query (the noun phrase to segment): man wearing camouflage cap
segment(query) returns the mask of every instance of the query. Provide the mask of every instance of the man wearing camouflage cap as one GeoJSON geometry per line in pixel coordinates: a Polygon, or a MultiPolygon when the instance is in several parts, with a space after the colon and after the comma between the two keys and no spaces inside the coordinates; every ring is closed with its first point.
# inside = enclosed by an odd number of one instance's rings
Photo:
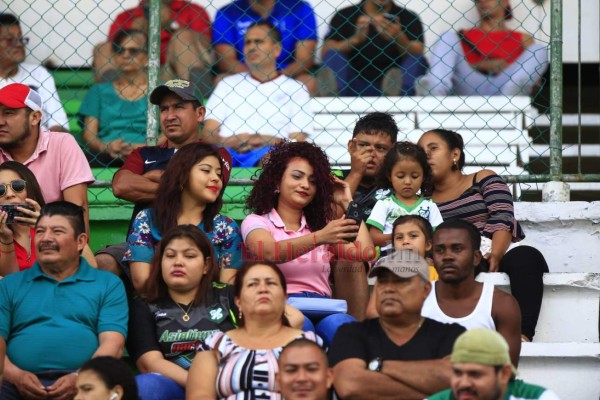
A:
{"type": "Polygon", "coordinates": [[[448,357],[455,339],[465,330],[457,324],[444,324],[421,316],[421,309],[430,289],[428,263],[414,251],[406,249],[381,258],[368,275],[377,279],[375,292],[376,306],[380,318],[344,325],[338,330],[329,352],[330,365],[334,366],[334,387],[340,398],[353,398],[376,399],[393,398],[397,399],[422,398],[450,386],[451,369],[448,357]]]}

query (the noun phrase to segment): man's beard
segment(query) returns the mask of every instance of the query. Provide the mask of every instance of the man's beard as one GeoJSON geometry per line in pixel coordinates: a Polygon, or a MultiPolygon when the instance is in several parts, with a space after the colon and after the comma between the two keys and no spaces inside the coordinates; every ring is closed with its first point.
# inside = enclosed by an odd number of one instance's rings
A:
{"type": "Polygon", "coordinates": [[[9,142],[1,144],[1,147],[5,149],[11,149],[15,148],[20,147],[23,142],[28,138],[31,136],[31,128],[28,122],[29,121],[26,121],[23,127],[23,132],[21,135],[9,142]]]}

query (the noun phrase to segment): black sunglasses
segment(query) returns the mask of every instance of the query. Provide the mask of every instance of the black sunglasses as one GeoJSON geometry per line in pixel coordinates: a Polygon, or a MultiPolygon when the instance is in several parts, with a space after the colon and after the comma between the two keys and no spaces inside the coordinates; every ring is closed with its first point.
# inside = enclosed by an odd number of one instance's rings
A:
{"type": "Polygon", "coordinates": [[[26,186],[26,181],[22,179],[16,179],[7,184],[0,184],[0,197],[2,197],[6,195],[8,189],[7,186],[10,185],[10,186],[14,192],[19,193],[23,192],[25,190],[26,186]]]}

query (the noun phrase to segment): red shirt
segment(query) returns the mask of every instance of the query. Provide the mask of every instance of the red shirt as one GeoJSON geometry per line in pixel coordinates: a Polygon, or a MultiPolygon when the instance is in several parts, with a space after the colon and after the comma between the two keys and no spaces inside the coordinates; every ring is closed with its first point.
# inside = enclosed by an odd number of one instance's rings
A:
{"type": "Polygon", "coordinates": [[[524,51],[522,33],[514,31],[503,31],[485,32],[477,28],[469,30],[464,30],[460,32],[464,38],[461,42],[467,61],[471,64],[476,64],[487,59],[503,59],[509,64],[514,62],[524,51]]]}
{"type": "MultiPolygon", "coordinates": [[[[172,0],[169,4],[171,11],[171,20],[179,25],[179,28],[187,28],[202,34],[210,41],[211,33],[211,26],[210,19],[206,11],[201,7],[188,1],[180,0],[172,0]]],[[[113,41],[119,31],[125,29],[131,28],[134,20],[138,18],[144,17],[144,1],[140,1],[140,4],[136,7],[125,11],[119,14],[111,26],[109,32],[109,41],[113,41]]],[[[165,62],[167,46],[172,36],[172,32],[168,31],[163,27],[161,30],[161,63],[165,62]]]]}

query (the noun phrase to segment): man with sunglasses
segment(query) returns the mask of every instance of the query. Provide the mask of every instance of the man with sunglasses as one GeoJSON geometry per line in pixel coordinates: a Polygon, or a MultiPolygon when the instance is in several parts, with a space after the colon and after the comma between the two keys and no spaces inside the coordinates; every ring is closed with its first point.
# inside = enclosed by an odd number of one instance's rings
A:
{"type": "Polygon", "coordinates": [[[43,102],[43,109],[42,126],[47,129],[64,132],[68,125],[68,120],[59,97],[53,78],[45,68],[38,64],[25,63],[25,46],[29,43],[29,38],[23,36],[18,17],[3,12],[0,16],[0,88],[11,83],[23,83],[39,93],[43,102]]]}
{"type": "Polygon", "coordinates": [[[87,211],[88,205],[87,190],[88,184],[94,181],[94,177],[84,154],[71,134],[62,132],[51,132],[40,127],[43,114],[43,104],[40,95],[28,86],[18,83],[13,83],[0,89],[0,163],[13,160],[25,165],[33,172],[39,183],[46,203],[61,200],[66,200],[84,208],[86,212],[86,225],[88,225],[87,211]]]}

